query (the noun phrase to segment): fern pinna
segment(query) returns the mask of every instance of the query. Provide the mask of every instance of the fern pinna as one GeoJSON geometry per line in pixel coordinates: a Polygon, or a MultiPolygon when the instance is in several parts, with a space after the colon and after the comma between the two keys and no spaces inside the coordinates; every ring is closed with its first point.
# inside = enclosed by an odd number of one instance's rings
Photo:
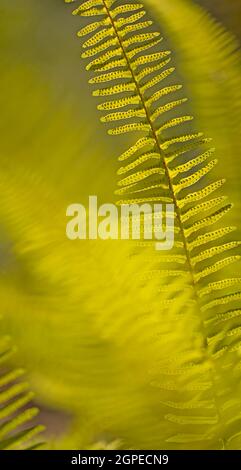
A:
{"type": "MultiPolygon", "coordinates": [[[[159,32],[153,31],[153,22],[145,19],[146,13],[140,3],[111,0],[90,0],[81,3],[72,14],[88,17],[88,23],[77,33],[80,38],[88,37],[83,44],[82,58],[88,59],[87,70],[93,73],[89,83],[100,86],[92,94],[103,100],[97,108],[104,113],[100,120],[113,126],[107,132],[112,135],[141,132],[140,138],[118,158],[122,165],[118,172],[121,177],[117,192],[122,198],[121,203],[135,203],[148,202],[173,203],[175,208],[175,253],[159,258],[161,266],[167,266],[164,271],[156,269],[157,275],[165,272],[166,280],[188,274],[194,303],[198,309],[206,358],[211,358],[210,370],[215,406],[206,403],[208,386],[194,386],[196,396],[183,404],[166,401],[167,406],[175,408],[175,414],[166,414],[167,419],[183,427],[175,436],[170,436],[169,441],[177,445],[212,440],[214,429],[206,434],[197,430],[196,426],[209,424],[216,427],[225,409],[225,430],[220,438],[221,446],[226,446],[237,427],[230,417],[231,409],[238,407],[236,398],[224,405],[227,389],[223,395],[218,391],[219,365],[225,355],[225,367],[228,368],[240,350],[240,337],[241,329],[239,321],[241,310],[239,304],[241,293],[237,288],[241,279],[228,274],[227,278],[220,277],[220,271],[241,259],[235,250],[241,242],[231,240],[230,235],[236,227],[220,226],[219,223],[232,207],[222,195],[212,196],[224,185],[225,179],[210,181],[209,174],[218,161],[213,158],[214,148],[207,148],[209,140],[200,133],[195,133],[191,125],[192,116],[177,111],[185,106],[186,99],[180,95],[181,85],[175,82],[175,68],[170,65],[171,55],[169,50],[160,49],[162,39],[159,32]],[[177,128],[176,134],[172,135],[172,128],[177,128]]],[[[240,410],[234,420],[240,420],[240,410]]],[[[235,372],[239,368],[235,361],[235,372]]],[[[69,4],[74,0],[65,0],[69,4]]]]}

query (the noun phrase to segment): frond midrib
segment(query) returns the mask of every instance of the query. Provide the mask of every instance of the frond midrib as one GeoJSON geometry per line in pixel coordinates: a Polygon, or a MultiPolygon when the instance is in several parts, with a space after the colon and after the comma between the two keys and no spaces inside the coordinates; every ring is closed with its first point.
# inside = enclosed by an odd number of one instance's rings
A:
{"type": "MultiPolygon", "coordinates": [[[[142,105],[146,115],[147,123],[149,124],[151,133],[155,141],[158,151],[160,155],[160,161],[162,157],[166,177],[168,183],[169,189],[173,202],[182,239],[187,263],[191,280],[191,284],[193,289],[194,296],[198,306],[198,309],[200,309],[199,299],[196,287],[193,267],[192,266],[190,254],[188,249],[188,245],[185,234],[183,224],[182,225],[181,213],[175,193],[173,186],[171,177],[169,169],[166,160],[165,154],[160,145],[157,133],[153,125],[148,109],[146,105],[145,99],[142,93],[138,82],[136,78],[135,73],[132,66],[127,54],[121,38],[117,29],[113,18],[112,17],[111,12],[105,0],[103,0],[104,7],[112,26],[117,38],[125,59],[130,72],[142,105]]],[[[206,340],[206,334],[205,337],[205,344],[207,347],[206,340]]],[[[203,333],[205,328],[203,323],[203,333]]]]}

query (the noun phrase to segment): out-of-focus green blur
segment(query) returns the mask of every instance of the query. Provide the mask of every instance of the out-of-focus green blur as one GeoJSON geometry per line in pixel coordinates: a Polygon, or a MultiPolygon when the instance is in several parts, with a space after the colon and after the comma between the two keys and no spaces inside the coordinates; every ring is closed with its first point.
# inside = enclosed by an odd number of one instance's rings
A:
{"type": "Polygon", "coordinates": [[[208,11],[227,28],[232,32],[239,38],[241,38],[241,28],[240,24],[241,10],[241,4],[240,0],[195,0],[197,3],[206,8],[207,12],[208,11]]]}

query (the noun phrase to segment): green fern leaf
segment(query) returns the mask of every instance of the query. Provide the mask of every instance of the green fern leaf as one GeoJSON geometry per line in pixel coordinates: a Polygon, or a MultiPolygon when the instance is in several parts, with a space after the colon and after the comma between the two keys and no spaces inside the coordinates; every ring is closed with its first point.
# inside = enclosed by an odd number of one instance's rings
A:
{"type": "Polygon", "coordinates": [[[21,369],[16,369],[8,372],[7,366],[8,362],[14,351],[9,338],[2,337],[0,341],[0,363],[1,367],[0,380],[0,449],[10,450],[13,449],[28,449],[31,444],[38,434],[42,432],[45,428],[40,425],[29,425],[35,418],[39,411],[37,407],[29,405],[35,395],[29,389],[29,384],[23,380],[19,381],[25,372],[21,369]]]}
{"type": "MultiPolygon", "coordinates": [[[[181,251],[173,256],[163,258],[163,263],[169,263],[168,269],[162,268],[162,257],[157,269],[150,270],[142,277],[146,281],[157,277],[170,283],[170,279],[185,279],[191,296],[183,305],[185,310],[195,305],[204,346],[203,358],[181,358],[191,371],[192,381],[187,381],[183,372],[183,361],[180,367],[163,372],[164,376],[181,375],[181,383],[170,377],[165,381],[160,374],[153,386],[170,393],[181,390],[191,394],[189,405],[179,405],[175,402],[174,407],[180,411],[186,407],[199,410],[205,402],[205,395],[210,394],[207,409],[214,411],[206,415],[165,414],[166,420],[183,429],[167,438],[166,443],[184,444],[213,441],[220,422],[225,422],[225,436],[221,435],[222,446],[231,439],[230,415],[221,408],[220,402],[227,403],[227,396],[220,398],[216,388],[220,378],[220,357],[227,353],[227,361],[240,350],[240,326],[234,323],[240,313],[239,302],[241,298],[240,291],[232,290],[239,282],[239,278],[230,277],[220,282],[219,273],[240,259],[236,251],[241,243],[234,241],[228,241],[224,238],[233,231],[234,227],[223,227],[219,225],[231,208],[231,204],[224,205],[225,198],[221,195],[211,199],[211,195],[222,188],[225,181],[212,179],[210,175],[217,163],[217,159],[212,159],[214,149],[205,149],[205,153],[199,154],[199,147],[210,142],[199,132],[194,132],[190,124],[193,118],[187,112],[179,114],[177,110],[186,106],[186,98],[181,95],[182,86],[178,83],[174,85],[175,67],[169,67],[169,61],[160,62],[162,58],[171,55],[166,48],[160,49],[159,32],[152,32],[152,22],[138,22],[146,15],[141,4],[123,3],[116,8],[112,1],[101,0],[98,11],[88,3],[82,3],[78,15],[95,17],[95,21],[88,26],[89,40],[84,45],[85,50],[84,57],[95,55],[95,59],[85,66],[93,75],[89,83],[102,83],[103,87],[94,91],[93,95],[99,99],[108,95],[111,100],[97,105],[100,111],[112,110],[111,114],[104,115],[101,120],[106,123],[123,121],[122,125],[108,129],[109,134],[114,135],[138,131],[144,135],[119,157],[120,161],[128,160],[128,165],[119,169],[119,174],[130,173],[119,181],[118,193],[126,197],[118,203],[157,202],[173,202],[175,209],[175,248],[181,251]],[[216,320],[217,318],[227,319],[228,334],[216,320]],[[92,34],[97,28],[96,17],[101,14],[98,36],[92,34]],[[140,34],[125,39],[126,33],[138,30],[140,34]],[[214,246],[208,245],[219,238],[224,245],[214,246]],[[220,325],[220,331],[212,332],[212,316],[215,326],[220,325]],[[205,425],[210,427],[208,432],[200,433],[199,428],[205,425]],[[166,121],[166,113],[176,112],[166,121]],[[177,127],[177,134],[172,136],[172,127],[177,127]],[[127,16],[135,10],[141,10],[138,14],[127,16]],[[125,25],[130,23],[133,27],[126,30],[125,25]],[[230,256],[225,257],[228,250],[232,250],[230,256]],[[105,83],[116,82],[105,88],[105,83]],[[138,198],[129,197],[138,193],[138,198]],[[159,61],[156,67],[151,64],[159,61]],[[102,37],[104,42],[99,44],[102,37]]],[[[87,30],[85,25],[78,35],[85,35],[87,30]]],[[[175,301],[171,298],[164,303],[169,306],[175,301]]]]}

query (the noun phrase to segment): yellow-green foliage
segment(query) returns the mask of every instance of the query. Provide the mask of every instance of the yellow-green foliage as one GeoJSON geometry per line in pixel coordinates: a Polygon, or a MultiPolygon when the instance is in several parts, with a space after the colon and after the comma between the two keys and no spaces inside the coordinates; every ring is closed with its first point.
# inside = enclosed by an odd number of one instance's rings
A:
{"type": "Polygon", "coordinates": [[[37,408],[29,405],[33,398],[34,394],[29,389],[29,384],[21,379],[24,373],[23,369],[15,369],[11,370],[9,366],[9,359],[15,351],[9,338],[5,336],[1,336],[0,341],[0,424],[0,449],[5,450],[29,448],[29,440],[32,448],[36,436],[45,429],[43,426],[34,424],[34,418],[39,412],[37,408]]]}
{"type": "MultiPolygon", "coordinates": [[[[236,38],[206,12],[196,2],[189,0],[144,0],[144,5],[159,24],[168,39],[170,46],[175,52],[175,59],[177,63],[178,71],[184,78],[184,84],[190,100],[190,104],[198,126],[212,137],[214,145],[224,168],[227,181],[228,192],[234,203],[237,218],[240,210],[240,166],[237,154],[240,138],[240,106],[241,102],[240,81],[241,70],[239,44],[236,38]]],[[[220,11],[224,5],[222,1],[218,3],[220,11]]],[[[228,9],[232,8],[230,1],[228,9]]]]}
{"type": "MultiPolygon", "coordinates": [[[[74,10],[73,15],[93,17],[93,21],[79,31],[79,37],[90,35],[83,44],[84,52],[81,57],[89,60],[86,69],[95,73],[88,81],[92,84],[102,84],[101,88],[95,89],[93,95],[99,97],[110,97],[108,101],[101,102],[97,107],[101,110],[113,111],[100,119],[104,122],[118,123],[107,132],[112,135],[135,131],[145,134],[118,159],[127,161],[127,165],[118,171],[129,175],[118,181],[121,188],[116,193],[126,197],[120,202],[148,202],[153,201],[174,203],[175,209],[176,238],[175,243],[179,261],[171,256],[159,260],[160,265],[154,272],[163,284],[163,278],[184,277],[188,274],[187,289],[191,289],[202,331],[204,350],[211,363],[211,382],[204,386],[203,391],[216,389],[215,382],[219,380],[220,364],[229,355],[240,351],[240,326],[236,324],[240,314],[240,277],[220,278],[220,271],[241,258],[236,250],[240,241],[227,241],[226,235],[234,231],[232,226],[223,226],[219,223],[232,207],[220,193],[224,180],[212,181],[209,174],[217,163],[212,157],[213,149],[200,152],[200,146],[207,146],[208,140],[200,133],[194,133],[191,126],[186,124],[193,119],[187,112],[176,112],[176,108],[182,107],[186,101],[180,93],[181,85],[169,79],[176,69],[170,65],[170,52],[164,48],[160,49],[160,33],[152,30],[152,22],[143,20],[145,13],[140,4],[132,3],[127,4],[110,0],[94,1],[84,2],[74,10]],[[175,135],[169,130],[177,127],[175,135]],[[175,113],[170,117],[169,112],[174,109],[175,113]],[[218,197],[212,194],[219,190],[218,197]]],[[[214,438],[194,431],[196,424],[218,424],[221,414],[217,398],[214,413],[200,416],[200,384],[195,400],[194,412],[190,415],[178,413],[165,416],[172,422],[182,424],[182,431],[168,438],[167,442],[190,445],[197,442],[214,438]]],[[[223,435],[218,436],[224,447],[229,444],[228,421],[223,435]]],[[[191,401],[184,408],[191,409],[191,401]]],[[[229,400],[227,396],[222,396],[223,401],[229,400]]],[[[173,403],[173,408],[183,408],[173,403]]]]}
{"type": "MultiPolygon", "coordinates": [[[[70,424],[57,436],[50,436],[49,448],[240,448],[240,388],[240,275],[235,270],[239,243],[234,236],[234,227],[237,223],[223,194],[226,166],[217,164],[209,140],[195,129],[195,121],[190,120],[200,111],[187,102],[171,59],[170,47],[161,40],[159,24],[153,25],[138,2],[107,2],[103,15],[103,0],[76,2],[75,25],[84,47],[82,51],[101,118],[111,133],[121,136],[105,138],[98,124],[86,77],[78,68],[78,41],[65,45],[71,36],[70,25],[73,20],[64,7],[42,2],[27,8],[36,30],[44,17],[54,34],[40,47],[46,35],[45,21],[41,39],[31,58],[31,67],[21,59],[16,33],[17,25],[9,31],[14,45],[1,65],[1,107],[4,116],[1,132],[3,154],[1,158],[1,235],[5,252],[1,281],[1,304],[5,328],[15,339],[19,349],[16,362],[25,365],[39,406],[67,416],[70,424]],[[128,241],[95,241],[71,242],[65,237],[66,207],[73,202],[85,202],[88,194],[97,194],[102,199],[109,198],[114,188],[116,169],[119,177],[118,200],[176,201],[176,248],[164,254],[155,251],[152,244],[141,242],[137,246],[128,241]],[[42,52],[49,51],[51,67],[45,70],[41,61],[42,52]],[[221,177],[211,178],[215,164],[221,177]],[[68,76],[67,71],[76,60],[77,67],[68,76]],[[77,53],[68,60],[72,47],[77,53]]],[[[6,49],[12,44],[6,37],[4,41],[6,49]]],[[[28,37],[34,37],[34,31],[29,28],[28,37]]],[[[16,2],[14,12],[23,7],[16,2]]]]}
{"type": "MultiPolygon", "coordinates": [[[[160,61],[161,57],[168,56],[169,52],[163,49],[153,54],[152,48],[158,46],[161,39],[158,32],[148,32],[152,22],[138,22],[145,14],[141,5],[132,3],[116,6],[114,0],[83,2],[72,14],[93,17],[95,21],[88,26],[95,31],[83,45],[84,49],[88,48],[81,57],[96,57],[87,64],[87,70],[94,70],[96,75],[90,79],[90,83],[102,83],[103,87],[94,91],[94,96],[110,96],[109,101],[99,105],[100,110],[107,108],[113,112],[101,118],[105,122],[119,122],[107,132],[114,135],[133,131],[143,131],[147,134],[139,140],[126,152],[120,156],[120,161],[127,160],[128,165],[121,167],[119,173],[130,173],[118,182],[121,187],[117,194],[127,194],[134,202],[155,200],[173,203],[175,207],[176,225],[177,230],[176,245],[181,250],[185,260],[183,271],[189,271],[195,292],[199,298],[199,281],[207,278],[227,265],[239,259],[239,255],[233,252],[226,258],[226,251],[232,250],[239,246],[240,242],[231,242],[210,247],[208,243],[215,240],[223,242],[224,235],[223,228],[217,228],[216,223],[220,221],[232,207],[229,203],[224,204],[225,198],[221,196],[213,198],[213,193],[223,186],[224,180],[214,181],[206,178],[217,163],[217,159],[212,159],[213,149],[200,153],[200,147],[208,142],[201,134],[192,133],[192,128],[185,125],[193,118],[178,111],[170,120],[168,112],[185,103],[185,97],[173,102],[173,94],[181,89],[180,84],[171,85],[165,81],[176,69],[167,65],[171,59],[160,61]],[[177,126],[177,134],[169,135],[165,131],[177,126]],[[216,256],[224,252],[223,258],[216,261],[216,256]],[[100,21],[96,22],[96,13],[101,17],[100,21]],[[207,260],[210,266],[205,266],[201,263],[207,260]],[[142,32],[136,35],[132,35],[137,29],[142,32]],[[127,92],[129,102],[123,101],[126,97],[127,92]],[[141,14],[132,13],[141,9],[141,14]],[[150,48],[152,53],[145,54],[150,48]],[[108,81],[114,82],[108,87],[108,81]],[[114,100],[116,94],[121,96],[114,100]],[[124,12],[130,14],[123,17],[124,12]],[[163,103],[163,96],[167,97],[163,103]],[[97,9],[91,9],[94,5],[97,9]]],[[[215,302],[224,304],[224,297],[219,297],[215,302]]],[[[239,278],[229,281],[234,285],[240,282],[239,278]]],[[[85,26],[79,33],[82,37],[86,32],[85,26]]],[[[226,227],[227,232],[231,232],[233,227],[226,227]]],[[[209,294],[217,290],[209,288],[209,294]]],[[[205,300],[208,305],[209,299],[205,300]]]]}

